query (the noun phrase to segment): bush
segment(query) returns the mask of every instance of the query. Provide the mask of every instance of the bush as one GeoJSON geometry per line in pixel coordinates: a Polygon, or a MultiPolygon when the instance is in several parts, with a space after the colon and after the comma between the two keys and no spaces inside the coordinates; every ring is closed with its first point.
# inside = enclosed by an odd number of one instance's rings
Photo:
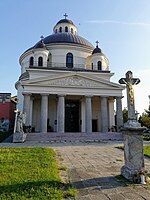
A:
{"type": "Polygon", "coordinates": [[[12,132],[11,131],[5,132],[0,131],[0,142],[1,142],[12,134],[12,132]]]}

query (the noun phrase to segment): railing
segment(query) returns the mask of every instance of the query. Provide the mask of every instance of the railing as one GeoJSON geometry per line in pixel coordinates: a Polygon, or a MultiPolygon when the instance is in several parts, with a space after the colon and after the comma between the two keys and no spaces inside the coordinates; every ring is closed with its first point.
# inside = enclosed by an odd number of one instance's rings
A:
{"type": "Polygon", "coordinates": [[[29,62],[23,63],[26,65],[24,66],[29,66],[30,68],[35,67],[33,68],[37,67],[42,68],[55,69],[53,68],[57,69],[72,70],[82,70],[93,71],[102,72],[106,72],[108,71],[109,73],[108,66],[106,70],[100,70],[96,69],[95,71],[95,68],[97,68],[97,65],[92,65],[94,66],[89,65],[79,64],[75,64],[66,66],[66,63],[62,63],[50,62],[43,62],[42,65],[40,65],[39,67],[38,62],[34,62],[34,65],[29,65],[29,62]],[[92,68],[93,66],[93,70],[92,68]]]}

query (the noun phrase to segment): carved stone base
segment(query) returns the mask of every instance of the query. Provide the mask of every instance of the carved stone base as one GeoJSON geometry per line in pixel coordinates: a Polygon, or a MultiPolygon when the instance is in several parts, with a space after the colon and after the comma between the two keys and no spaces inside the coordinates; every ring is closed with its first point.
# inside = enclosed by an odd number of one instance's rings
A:
{"type": "Polygon", "coordinates": [[[137,169],[132,169],[128,167],[125,165],[121,168],[121,175],[123,176],[128,180],[134,182],[138,182],[136,183],[140,182],[140,177],[137,176],[137,169]]]}
{"type": "Polygon", "coordinates": [[[27,134],[25,133],[15,132],[13,135],[13,143],[21,143],[25,141],[27,134]]]}

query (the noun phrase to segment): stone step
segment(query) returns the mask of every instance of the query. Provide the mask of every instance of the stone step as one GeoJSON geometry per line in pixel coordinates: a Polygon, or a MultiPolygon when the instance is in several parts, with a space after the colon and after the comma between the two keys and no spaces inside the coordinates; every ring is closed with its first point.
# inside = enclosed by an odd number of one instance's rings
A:
{"type": "Polygon", "coordinates": [[[94,133],[74,133],[58,133],[51,132],[47,133],[28,133],[27,136],[26,141],[46,142],[72,142],[79,141],[84,142],[82,141],[89,142],[97,142],[106,140],[115,140],[119,141],[124,139],[123,138],[122,133],[118,132],[112,132],[102,133],[98,132],[94,133]]]}

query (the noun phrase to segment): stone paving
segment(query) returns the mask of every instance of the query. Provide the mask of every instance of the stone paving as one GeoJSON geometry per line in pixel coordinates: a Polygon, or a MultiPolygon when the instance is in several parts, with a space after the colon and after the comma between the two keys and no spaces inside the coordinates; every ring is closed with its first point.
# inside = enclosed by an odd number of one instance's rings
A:
{"type": "MultiPolygon", "coordinates": [[[[127,183],[124,179],[120,178],[120,168],[122,167],[124,158],[123,157],[123,151],[120,150],[114,147],[122,144],[122,141],[104,141],[92,143],[87,141],[85,142],[59,142],[55,143],[45,142],[28,142],[22,143],[0,143],[0,147],[53,147],[57,154],[59,158],[60,155],[63,159],[59,160],[60,164],[68,167],[66,172],[68,177],[71,181],[78,192],[78,200],[145,200],[150,200],[150,185],[133,184],[127,183]]],[[[145,158],[145,163],[146,167],[150,172],[150,159],[145,158]]],[[[150,145],[149,141],[146,143],[150,145]]],[[[63,176],[65,177],[65,173],[63,176]]]]}

